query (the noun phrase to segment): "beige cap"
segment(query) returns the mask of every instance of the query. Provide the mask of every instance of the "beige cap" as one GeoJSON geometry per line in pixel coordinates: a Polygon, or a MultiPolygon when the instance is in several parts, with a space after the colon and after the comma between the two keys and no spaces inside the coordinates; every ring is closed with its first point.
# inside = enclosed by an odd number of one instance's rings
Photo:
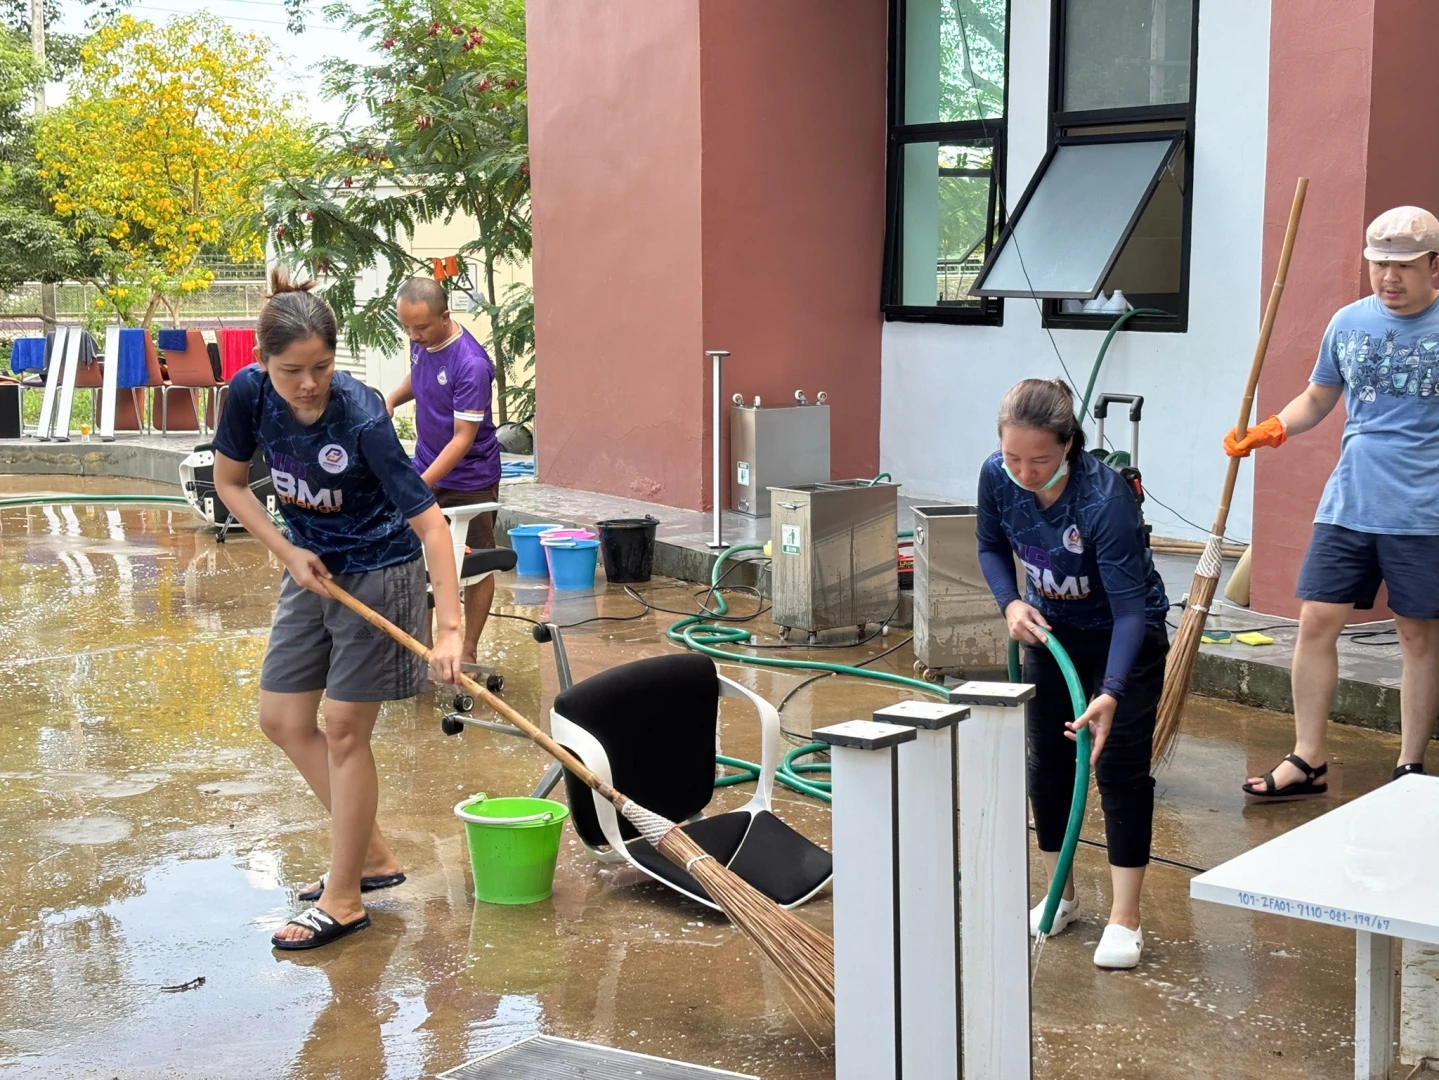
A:
{"type": "Polygon", "coordinates": [[[1386,211],[1377,217],[1367,228],[1364,257],[1370,261],[1389,262],[1407,262],[1429,253],[1439,252],[1439,219],[1424,209],[1412,206],[1403,206],[1386,211]]]}

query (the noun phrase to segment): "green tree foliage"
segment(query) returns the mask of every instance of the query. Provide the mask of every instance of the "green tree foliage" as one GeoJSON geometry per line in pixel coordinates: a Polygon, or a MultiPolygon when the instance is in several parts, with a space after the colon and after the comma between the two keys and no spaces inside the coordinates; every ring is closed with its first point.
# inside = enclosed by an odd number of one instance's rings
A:
{"type": "Polygon", "coordinates": [[[325,11],[371,44],[373,61],[361,64],[331,59],[325,66],[325,91],[347,107],[338,128],[328,135],[329,157],[316,174],[276,184],[267,207],[275,249],[325,282],[348,345],[394,348],[401,338],[393,307],[394,294],[407,277],[430,272],[429,264],[407,253],[408,242],[418,224],[470,220],[476,231],[455,244],[465,280],[473,282],[495,331],[489,343],[496,361],[501,421],[508,418],[511,382],[531,348],[533,313],[528,291],[512,293],[501,303],[496,287],[496,267],[528,260],[531,246],[523,0],[374,0],[360,9],[336,4],[325,11]],[[376,295],[360,301],[359,283],[379,276],[384,282],[376,295]]]}

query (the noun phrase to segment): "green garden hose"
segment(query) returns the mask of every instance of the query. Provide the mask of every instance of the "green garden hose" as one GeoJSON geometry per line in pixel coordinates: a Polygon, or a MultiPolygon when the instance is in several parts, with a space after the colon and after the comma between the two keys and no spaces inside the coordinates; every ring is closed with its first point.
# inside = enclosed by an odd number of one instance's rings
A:
{"type": "MultiPolygon", "coordinates": [[[[676,644],[723,661],[776,668],[824,671],[903,686],[948,700],[948,693],[942,686],[894,674],[815,660],[788,660],[748,656],[714,647],[750,641],[750,630],[704,622],[707,616],[723,617],[729,610],[719,588],[724,562],[739,552],[764,549],[763,543],[737,544],[720,552],[711,573],[711,589],[715,608],[704,615],[686,616],[666,629],[666,637],[676,644]]],[[[1084,818],[1089,783],[1091,739],[1087,726],[1077,734],[1076,774],[1070,814],[1056,872],[1050,886],[1041,926],[1042,933],[1048,933],[1069,875],[1084,818]]],[[[828,748],[823,743],[812,743],[788,751],[775,778],[797,792],[828,802],[832,800],[828,782],[805,780],[800,774],[828,770],[827,764],[795,765],[796,759],[828,748]]],[[[1075,717],[1082,715],[1086,708],[1085,697],[1071,659],[1053,635],[1046,635],[1046,644],[1060,668],[1068,688],[1075,717]]],[[[750,762],[721,756],[716,759],[722,764],[742,771],[718,779],[715,786],[726,786],[759,779],[760,766],[750,762]]],[[[1008,656],[1009,678],[1016,683],[1021,677],[1017,642],[1010,640],[1008,656]]]]}
{"type": "Polygon", "coordinates": [[[57,495],[51,494],[0,498],[0,509],[38,505],[98,503],[103,504],[152,504],[179,505],[189,508],[190,503],[182,496],[162,495],[57,495]]]}
{"type": "Polygon", "coordinates": [[[712,568],[711,583],[715,609],[678,620],[667,628],[666,636],[671,642],[720,660],[788,670],[809,670],[861,677],[904,687],[947,699],[947,691],[932,683],[887,672],[870,671],[851,666],[808,659],[802,660],[747,656],[716,648],[720,644],[736,644],[750,641],[752,633],[742,628],[704,622],[706,617],[724,617],[728,612],[728,606],[719,588],[723,565],[734,554],[745,551],[763,550],[765,544],[747,543],[732,546],[721,552],[712,568]]]}
{"type": "MultiPolygon", "coordinates": [[[[1070,813],[1056,868],[1050,884],[1039,927],[1041,935],[1047,936],[1052,928],[1055,915],[1070,874],[1085,814],[1090,772],[1091,734],[1087,725],[1077,733],[1076,769],[1070,813]]],[[[1086,710],[1085,697],[1076,671],[1067,653],[1051,633],[1045,636],[1045,643],[1060,669],[1070,694],[1074,716],[1078,719],[1086,710]]],[[[1007,657],[1010,682],[1018,682],[1021,677],[1018,642],[1010,639],[1007,657]]]]}

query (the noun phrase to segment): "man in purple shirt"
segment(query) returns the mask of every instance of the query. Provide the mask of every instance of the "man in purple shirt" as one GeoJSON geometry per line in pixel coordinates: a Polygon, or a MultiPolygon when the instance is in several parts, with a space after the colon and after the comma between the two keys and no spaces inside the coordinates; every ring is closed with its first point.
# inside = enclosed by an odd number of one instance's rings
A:
{"type": "MultiPolygon", "coordinates": [[[[411,343],[411,370],[385,401],[392,416],[397,406],[415,400],[417,441],[415,465],[442,508],[499,500],[500,454],[491,412],[493,363],[475,337],[452,320],[443,286],[429,278],[413,278],[402,287],[398,296],[398,318],[411,343]]],[[[493,577],[465,589],[464,602],[466,616],[462,659],[474,664],[478,645],[494,595],[493,577]]],[[[470,522],[466,543],[473,550],[494,547],[494,512],[477,515],[470,522]]]]}

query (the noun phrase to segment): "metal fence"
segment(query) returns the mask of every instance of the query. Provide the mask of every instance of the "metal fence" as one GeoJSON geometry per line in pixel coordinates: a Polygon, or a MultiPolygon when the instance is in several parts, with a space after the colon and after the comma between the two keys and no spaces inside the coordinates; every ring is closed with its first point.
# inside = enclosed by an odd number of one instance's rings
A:
{"type": "MultiPolygon", "coordinates": [[[[265,281],[250,268],[251,277],[236,279],[217,278],[208,289],[184,295],[177,301],[182,324],[193,319],[223,319],[252,320],[259,315],[267,287],[265,281]]],[[[100,289],[89,283],[65,282],[55,285],[57,318],[73,321],[94,316],[100,307],[96,302],[101,296],[100,289]]],[[[0,294],[0,318],[36,315],[40,310],[40,287],[38,283],[27,283],[0,294]]],[[[169,323],[170,310],[162,305],[155,311],[158,322],[169,323]]]]}

